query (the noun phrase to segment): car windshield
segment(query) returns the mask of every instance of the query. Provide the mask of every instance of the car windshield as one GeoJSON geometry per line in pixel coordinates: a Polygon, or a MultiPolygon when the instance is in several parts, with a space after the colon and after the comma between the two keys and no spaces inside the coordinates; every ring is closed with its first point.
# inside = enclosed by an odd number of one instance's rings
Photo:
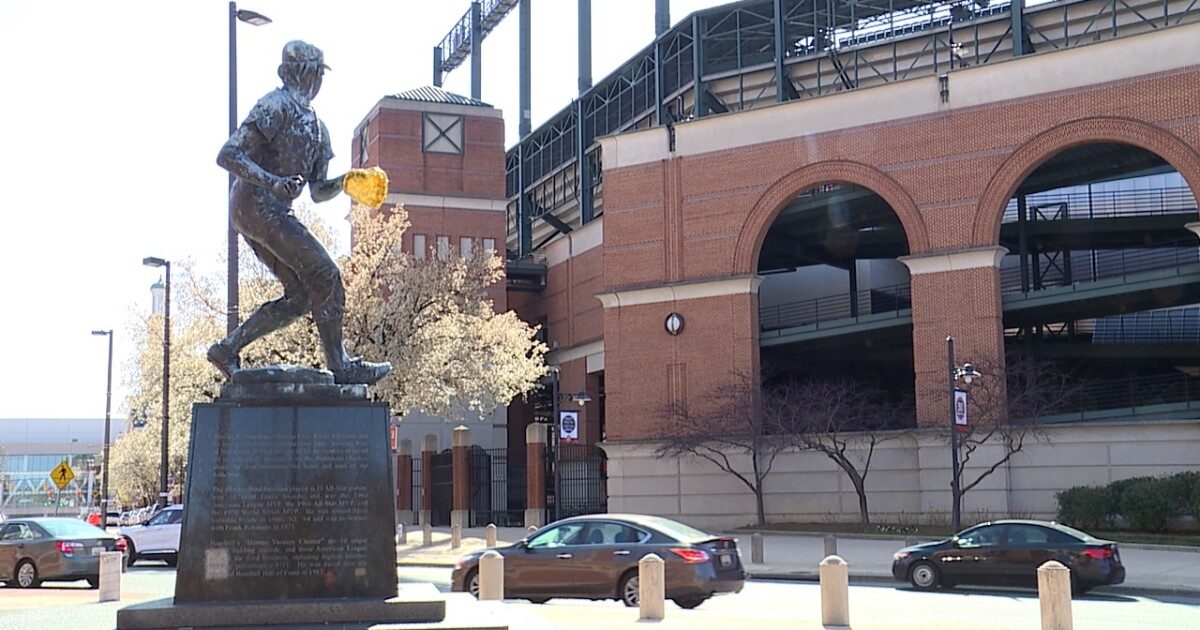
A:
{"type": "Polygon", "coordinates": [[[704,540],[713,538],[714,537],[710,534],[679,522],[660,517],[651,517],[644,520],[646,524],[672,537],[682,541],[687,541],[704,540]]]}
{"type": "Polygon", "coordinates": [[[40,521],[39,524],[53,536],[58,537],[98,537],[105,536],[106,533],[94,526],[82,521],[77,521],[69,519],[61,519],[59,520],[52,520],[40,521]]]}

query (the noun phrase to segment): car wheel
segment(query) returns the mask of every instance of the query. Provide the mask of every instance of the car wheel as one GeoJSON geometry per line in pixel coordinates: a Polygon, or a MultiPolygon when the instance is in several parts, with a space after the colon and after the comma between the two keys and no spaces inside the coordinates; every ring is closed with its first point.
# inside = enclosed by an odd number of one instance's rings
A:
{"type": "Polygon", "coordinates": [[[673,599],[676,605],[684,609],[693,609],[697,607],[707,600],[709,598],[701,596],[699,597],[693,597],[677,598],[673,599]]]}
{"type": "Polygon", "coordinates": [[[86,578],[88,584],[90,589],[98,589],[100,585],[100,580],[99,576],[91,576],[86,578]]]}
{"type": "Polygon", "coordinates": [[[909,578],[913,586],[922,590],[929,590],[937,587],[940,580],[940,576],[938,570],[932,563],[926,561],[922,561],[914,564],[910,570],[909,578]]]}
{"type": "Polygon", "coordinates": [[[529,601],[534,604],[544,604],[552,598],[546,597],[536,597],[534,598],[528,598],[528,602],[529,601]]]}
{"type": "Polygon", "coordinates": [[[468,575],[465,578],[466,591],[470,593],[474,597],[478,599],[479,595],[480,581],[478,569],[472,569],[468,575]]]}
{"type": "Polygon", "coordinates": [[[138,555],[135,546],[131,538],[126,537],[127,562],[126,566],[131,567],[138,561],[138,555]]]}
{"type": "Polygon", "coordinates": [[[38,571],[32,561],[28,560],[24,560],[16,567],[16,585],[21,588],[35,588],[41,585],[38,576],[38,571]]]}
{"type": "Polygon", "coordinates": [[[631,571],[624,575],[618,585],[618,595],[626,607],[638,607],[640,591],[639,578],[637,571],[631,571]]]}

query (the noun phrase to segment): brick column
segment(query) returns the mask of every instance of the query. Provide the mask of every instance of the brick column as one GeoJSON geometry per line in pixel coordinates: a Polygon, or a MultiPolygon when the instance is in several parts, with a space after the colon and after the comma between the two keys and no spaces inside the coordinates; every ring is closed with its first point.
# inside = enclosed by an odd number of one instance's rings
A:
{"type": "Polygon", "coordinates": [[[900,261],[909,267],[912,287],[913,347],[918,426],[950,426],[950,386],[946,352],[946,336],[953,335],[956,346],[956,363],[971,362],[978,369],[998,376],[996,396],[1004,396],[1004,358],[1002,308],[1000,293],[999,264],[1007,250],[1002,247],[983,247],[973,249],[900,257],[900,261]]]}
{"type": "Polygon", "coordinates": [[[546,499],[545,458],[547,442],[547,425],[543,423],[531,423],[526,430],[526,481],[527,505],[524,518],[525,527],[533,526],[540,527],[546,523],[546,499]]]}
{"type": "Polygon", "coordinates": [[[451,526],[458,525],[464,529],[469,521],[470,473],[469,461],[470,431],[468,427],[461,425],[452,430],[452,477],[453,481],[451,521],[451,526]]]}
{"type": "Polygon", "coordinates": [[[435,435],[428,434],[422,439],[421,466],[421,494],[419,524],[424,525],[431,524],[431,514],[433,507],[433,458],[437,451],[437,439],[435,435]]]}
{"type": "Polygon", "coordinates": [[[412,482],[413,455],[412,440],[403,438],[400,443],[396,463],[397,505],[397,523],[412,524],[414,513],[413,507],[412,482]]]}

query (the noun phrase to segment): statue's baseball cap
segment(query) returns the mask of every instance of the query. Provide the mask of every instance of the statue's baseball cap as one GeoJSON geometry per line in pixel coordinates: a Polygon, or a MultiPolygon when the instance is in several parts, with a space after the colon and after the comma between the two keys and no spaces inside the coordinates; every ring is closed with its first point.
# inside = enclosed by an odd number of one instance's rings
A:
{"type": "Polygon", "coordinates": [[[286,64],[291,63],[315,63],[328,70],[330,67],[324,63],[324,56],[322,51],[318,48],[306,42],[298,40],[294,40],[284,45],[282,56],[282,63],[286,64]]]}

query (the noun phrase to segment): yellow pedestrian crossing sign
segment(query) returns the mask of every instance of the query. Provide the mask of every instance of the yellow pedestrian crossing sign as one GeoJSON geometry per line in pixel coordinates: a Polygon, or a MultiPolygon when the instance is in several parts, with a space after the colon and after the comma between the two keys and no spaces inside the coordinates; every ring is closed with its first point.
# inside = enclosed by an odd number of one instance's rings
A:
{"type": "Polygon", "coordinates": [[[73,471],[65,459],[51,473],[52,480],[61,491],[74,477],[73,471]]]}

